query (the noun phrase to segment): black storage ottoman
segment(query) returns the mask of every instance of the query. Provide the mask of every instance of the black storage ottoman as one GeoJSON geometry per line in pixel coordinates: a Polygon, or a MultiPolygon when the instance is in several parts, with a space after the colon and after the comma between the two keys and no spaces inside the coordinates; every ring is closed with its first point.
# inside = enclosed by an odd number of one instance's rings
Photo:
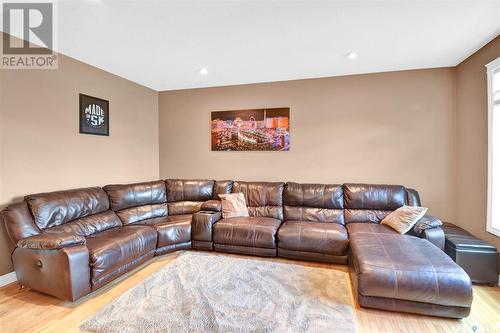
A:
{"type": "Polygon", "coordinates": [[[451,223],[444,223],[442,227],[445,235],[445,252],[460,266],[465,270],[473,282],[478,283],[484,283],[495,286],[498,282],[498,253],[496,247],[478,238],[461,228],[451,223]]]}

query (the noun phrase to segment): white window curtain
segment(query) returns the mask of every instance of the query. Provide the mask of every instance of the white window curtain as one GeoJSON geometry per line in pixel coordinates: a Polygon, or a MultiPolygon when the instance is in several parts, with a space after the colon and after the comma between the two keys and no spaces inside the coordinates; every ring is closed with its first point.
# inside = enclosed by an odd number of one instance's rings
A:
{"type": "Polygon", "coordinates": [[[500,57],[486,65],[487,69],[488,95],[488,198],[487,231],[500,237],[500,57]]]}

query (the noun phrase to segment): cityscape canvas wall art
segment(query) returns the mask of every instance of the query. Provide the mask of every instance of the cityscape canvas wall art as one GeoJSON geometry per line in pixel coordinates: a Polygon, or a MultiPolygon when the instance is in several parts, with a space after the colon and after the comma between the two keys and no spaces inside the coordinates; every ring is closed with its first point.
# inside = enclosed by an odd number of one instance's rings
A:
{"type": "Polygon", "coordinates": [[[226,111],[211,112],[211,143],[212,151],[289,151],[289,108],[272,108],[270,109],[257,109],[226,111]]]}

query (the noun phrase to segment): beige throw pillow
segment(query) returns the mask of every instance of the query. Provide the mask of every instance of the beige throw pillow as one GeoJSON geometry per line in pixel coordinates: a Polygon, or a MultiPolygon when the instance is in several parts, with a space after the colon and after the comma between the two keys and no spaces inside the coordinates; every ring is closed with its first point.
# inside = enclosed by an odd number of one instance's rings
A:
{"type": "Polygon", "coordinates": [[[218,194],[221,200],[222,206],[222,214],[223,218],[241,217],[245,217],[249,216],[248,209],[246,205],[245,197],[244,197],[243,193],[234,193],[230,194],[218,194]]]}
{"type": "Polygon", "coordinates": [[[407,232],[424,216],[428,209],[424,207],[410,206],[402,206],[391,213],[384,218],[381,222],[381,224],[386,225],[390,227],[399,233],[403,234],[407,232]]]}

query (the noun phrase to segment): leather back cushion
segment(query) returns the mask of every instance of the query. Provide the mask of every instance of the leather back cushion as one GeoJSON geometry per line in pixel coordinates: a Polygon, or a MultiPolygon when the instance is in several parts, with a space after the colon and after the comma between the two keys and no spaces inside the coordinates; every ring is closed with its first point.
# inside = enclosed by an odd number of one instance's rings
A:
{"type": "Polygon", "coordinates": [[[327,209],[323,208],[303,207],[298,207],[284,205],[284,220],[288,221],[292,220],[297,221],[325,222],[332,222],[342,224],[344,224],[344,211],[341,209],[327,209]]]}
{"type": "Polygon", "coordinates": [[[116,227],[122,226],[122,223],[116,214],[111,210],[107,210],[107,211],[77,219],[67,223],[57,226],[51,228],[45,229],[45,232],[50,233],[66,233],[75,234],[80,236],[87,237],[100,232],[116,227]]]}
{"type": "Polygon", "coordinates": [[[167,193],[167,202],[188,201],[203,201],[210,200],[212,197],[214,185],[214,180],[190,180],[170,179],[165,180],[167,193]]]}
{"type": "Polygon", "coordinates": [[[308,184],[302,184],[290,182],[285,185],[284,196],[284,219],[287,220],[313,221],[318,222],[334,222],[344,224],[343,213],[343,190],[342,185],[308,184]]]}
{"type": "Polygon", "coordinates": [[[284,182],[235,182],[232,189],[232,193],[236,193],[240,192],[244,194],[249,213],[250,216],[257,217],[268,217],[283,220],[283,196],[284,182]]]}
{"type": "Polygon", "coordinates": [[[108,185],[103,188],[109,196],[111,207],[113,210],[117,211],[132,207],[164,203],[166,202],[166,190],[165,183],[162,180],[158,181],[121,185],[108,185]]]}
{"type": "Polygon", "coordinates": [[[97,186],[90,188],[86,188],[37,194],[29,195],[25,197],[36,224],[40,229],[44,229],[54,227],[81,218],[103,212],[109,209],[110,205],[105,191],[97,186]]]}
{"type": "Polygon", "coordinates": [[[116,212],[122,222],[126,225],[136,223],[153,218],[164,217],[168,215],[168,209],[166,203],[158,203],[156,204],[151,204],[133,207],[127,208],[116,212]]]}
{"type": "Polygon", "coordinates": [[[179,201],[177,202],[168,203],[168,214],[170,215],[174,215],[193,214],[201,210],[201,205],[205,202],[203,201],[179,201]]]}
{"type": "Polygon", "coordinates": [[[121,185],[107,185],[104,188],[110,198],[111,208],[115,210],[122,223],[126,225],[136,223],[145,220],[158,217],[167,216],[168,212],[166,202],[166,187],[164,182],[160,180],[156,181],[121,185]]]}
{"type": "Polygon", "coordinates": [[[344,217],[346,223],[357,222],[367,222],[378,223],[394,210],[408,203],[407,198],[406,190],[403,186],[397,185],[352,184],[344,184],[344,204],[345,208],[344,217]]]}
{"type": "Polygon", "coordinates": [[[220,181],[215,181],[213,193],[212,198],[214,200],[220,200],[219,196],[217,195],[222,194],[230,194],[232,190],[233,182],[232,180],[222,180],[220,181]]]}
{"type": "Polygon", "coordinates": [[[344,209],[343,196],[343,190],[342,185],[309,184],[301,184],[292,182],[288,182],[285,187],[284,194],[284,204],[290,206],[300,206],[317,208],[338,209],[344,209]]]}

